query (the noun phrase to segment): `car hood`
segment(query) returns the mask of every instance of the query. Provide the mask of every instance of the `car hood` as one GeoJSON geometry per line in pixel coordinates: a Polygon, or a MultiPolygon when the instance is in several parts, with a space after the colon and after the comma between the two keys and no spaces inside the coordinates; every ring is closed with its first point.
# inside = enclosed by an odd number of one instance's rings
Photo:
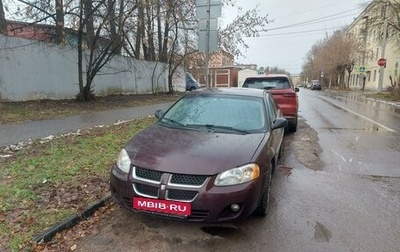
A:
{"type": "Polygon", "coordinates": [[[134,165],[139,167],[174,173],[192,174],[199,175],[213,175],[226,170],[251,162],[253,158],[254,154],[267,133],[245,134],[231,134],[191,130],[184,130],[176,128],[170,128],[158,124],[154,124],[132,138],[125,147],[134,165]]]}

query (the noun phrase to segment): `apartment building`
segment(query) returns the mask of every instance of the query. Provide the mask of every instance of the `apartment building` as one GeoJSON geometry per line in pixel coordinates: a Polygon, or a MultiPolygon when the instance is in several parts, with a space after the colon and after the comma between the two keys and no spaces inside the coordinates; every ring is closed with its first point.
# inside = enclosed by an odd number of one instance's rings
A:
{"type": "Polygon", "coordinates": [[[396,10],[399,6],[388,4],[391,2],[400,5],[398,0],[389,1],[373,0],[349,26],[346,31],[346,36],[351,36],[358,40],[362,45],[362,49],[358,52],[354,52],[356,55],[354,65],[354,69],[350,77],[350,88],[355,89],[376,90],[386,90],[390,85],[390,77],[398,80],[400,72],[400,50],[399,31],[391,28],[391,22],[397,22],[397,26],[400,21],[396,20],[396,10]]]}

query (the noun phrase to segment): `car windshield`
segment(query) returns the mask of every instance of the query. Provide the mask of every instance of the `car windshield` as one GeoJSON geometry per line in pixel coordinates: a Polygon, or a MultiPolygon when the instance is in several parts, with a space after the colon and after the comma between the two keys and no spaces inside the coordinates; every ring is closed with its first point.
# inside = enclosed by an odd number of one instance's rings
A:
{"type": "Polygon", "coordinates": [[[237,133],[248,133],[256,131],[265,131],[266,125],[266,119],[263,100],[260,98],[249,98],[238,96],[221,96],[195,95],[193,96],[187,96],[178,101],[174,106],[163,115],[160,122],[176,127],[200,128],[217,131],[231,131],[237,133]]]}
{"type": "Polygon", "coordinates": [[[247,78],[243,85],[245,87],[251,88],[268,89],[285,89],[290,88],[290,86],[287,79],[283,77],[272,77],[264,78],[258,77],[256,78],[247,78]]]}

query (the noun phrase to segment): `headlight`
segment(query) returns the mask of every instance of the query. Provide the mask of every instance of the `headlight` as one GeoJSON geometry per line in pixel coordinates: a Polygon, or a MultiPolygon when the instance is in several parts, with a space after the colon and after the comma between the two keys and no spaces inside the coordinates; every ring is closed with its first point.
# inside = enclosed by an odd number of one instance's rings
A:
{"type": "Polygon", "coordinates": [[[119,154],[116,164],[117,166],[122,172],[129,173],[130,165],[131,167],[131,162],[130,158],[127,153],[125,149],[124,150],[123,148],[119,154]]]}
{"type": "Polygon", "coordinates": [[[259,177],[260,173],[259,165],[255,164],[249,164],[244,166],[236,168],[231,169],[227,171],[220,173],[217,177],[214,183],[217,186],[235,185],[240,184],[251,181],[259,177]]]}

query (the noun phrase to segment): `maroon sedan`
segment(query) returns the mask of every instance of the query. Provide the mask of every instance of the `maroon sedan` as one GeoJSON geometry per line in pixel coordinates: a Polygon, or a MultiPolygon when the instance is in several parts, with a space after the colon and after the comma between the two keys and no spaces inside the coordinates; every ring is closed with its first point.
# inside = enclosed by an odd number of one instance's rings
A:
{"type": "Polygon", "coordinates": [[[201,89],[188,93],[164,113],[160,111],[156,112],[157,122],[133,137],[120,152],[117,162],[113,165],[110,177],[111,192],[115,199],[126,208],[135,211],[155,214],[166,217],[202,222],[231,222],[244,219],[253,213],[262,216],[266,216],[272,175],[275,169],[281,152],[284,129],[287,125],[287,120],[283,118],[270,94],[266,90],[256,89],[227,88],[223,89],[201,89]]]}

